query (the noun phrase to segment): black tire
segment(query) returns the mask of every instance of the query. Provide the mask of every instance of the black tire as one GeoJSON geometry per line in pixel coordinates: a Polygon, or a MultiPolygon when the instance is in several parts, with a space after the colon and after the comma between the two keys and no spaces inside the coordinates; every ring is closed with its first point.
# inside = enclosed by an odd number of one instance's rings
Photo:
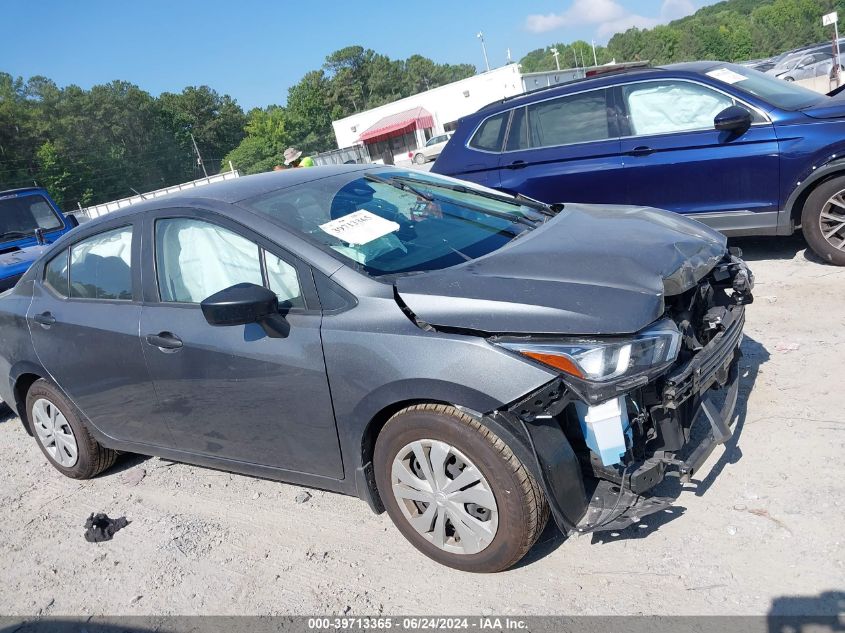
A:
{"type": "MultiPolygon", "coordinates": [[[[824,260],[834,265],[845,266],[845,250],[837,248],[824,237],[820,223],[821,214],[828,200],[838,193],[845,191],[845,177],[837,177],[823,183],[814,189],[808,197],[802,211],[801,220],[802,230],[806,240],[811,249],[824,260]]],[[[841,209],[843,215],[845,215],[845,209],[841,209]]]]}
{"type": "Polygon", "coordinates": [[[426,157],[421,153],[416,153],[413,159],[413,163],[420,165],[425,164],[427,161],[426,157]]]}
{"type": "Polygon", "coordinates": [[[402,534],[421,552],[441,564],[465,571],[487,573],[505,570],[518,562],[536,542],[548,521],[549,510],[544,494],[528,470],[500,438],[474,418],[449,405],[425,404],[412,406],[397,413],[388,421],[377,438],[374,456],[375,477],[380,496],[389,515],[402,534]],[[498,528],[494,537],[484,549],[472,554],[447,552],[420,535],[405,517],[392,491],[392,470],[394,458],[411,442],[424,439],[445,442],[465,455],[484,476],[495,498],[498,509],[498,528]]]}
{"type": "Polygon", "coordinates": [[[30,388],[26,397],[26,408],[27,418],[37,444],[52,465],[65,476],[75,479],[88,479],[94,477],[114,464],[117,456],[116,451],[104,447],[97,442],[81,421],[75,406],[51,383],[44,379],[39,379],[30,388]],[[76,441],[77,455],[75,463],[66,467],[59,463],[48,451],[44,445],[35,427],[36,423],[33,408],[36,402],[41,399],[47,400],[61,412],[72,431],[76,441]]]}

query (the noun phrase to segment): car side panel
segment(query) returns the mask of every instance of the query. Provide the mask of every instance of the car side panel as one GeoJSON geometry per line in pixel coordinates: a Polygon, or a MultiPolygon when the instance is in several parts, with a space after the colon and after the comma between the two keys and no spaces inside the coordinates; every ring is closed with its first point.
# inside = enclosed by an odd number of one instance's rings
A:
{"type": "Polygon", "coordinates": [[[517,358],[477,337],[427,332],[414,325],[401,311],[391,296],[381,297],[361,297],[356,307],[341,313],[324,315],[322,335],[326,364],[345,462],[353,469],[361,466],[361,440],[367,425],[382,410],[397,403],[416,401],[438,401],[466,407],[479,413],[485,413],[517,399],[550,381],[554,374],[517,358]],[[369,324],[365,331],[360,325],[365,322],[369,324]]]}

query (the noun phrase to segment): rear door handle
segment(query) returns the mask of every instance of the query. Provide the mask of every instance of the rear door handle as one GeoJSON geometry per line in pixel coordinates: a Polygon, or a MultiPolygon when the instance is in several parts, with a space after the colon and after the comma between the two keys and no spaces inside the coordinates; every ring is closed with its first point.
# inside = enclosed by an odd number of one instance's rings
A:
{"type": "Polygon", "coordinates": [[[635,156],[645,156],[650,154],[656,151],[652,148],[647,146],[637,146],[627,153],[630,155],[635,156]]]}
{"type": "Polygon", "coordinates": [[[43,326],[48,327],[56,323],[56,319],[51,312],[47,311],[36,315],[33,317],[34,321],[35,321],[43,326]]]}
{"type": "Polygon", "coordinates": [[[527,166],[526,162],[522,160],[517,160],[510,163],[512,164],[505,166],[509,169],[519,169],[523,168],[527,166]]]}
{"type": "Polygon", "coordinates": [[[146,336],[146,342],[150,345],[163,350],[178,350],[184,345],[181,339],[175,335],[169,332],[161,332],[157,334],[151,334],[146,336]]]}

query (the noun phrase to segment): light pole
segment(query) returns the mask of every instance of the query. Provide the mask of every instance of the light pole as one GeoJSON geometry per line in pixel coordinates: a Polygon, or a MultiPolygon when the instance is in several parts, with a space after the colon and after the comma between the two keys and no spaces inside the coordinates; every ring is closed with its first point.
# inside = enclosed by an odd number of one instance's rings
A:
{"type": "Polygon", "coordinates": [[[481,45],[485,62],[486,69],[489,73],[490,69],[489,62],[484,41],[483,32],[477,32],[477,38],[481,40],[481,45]]]}
{"type": "Polygon", "coordinates": [[[597,59],[596,51],[595,42],[594,40],[591,40],[593,56],[594,58],[594,66],[598,66],[597,59]]]}
{"type": "Polygon", "coordinates": [[[557,70],[560,71],[559,58],[559,52],[555,47],[551,47],[550,49],[551,53],[554,58],[557,70]]]}

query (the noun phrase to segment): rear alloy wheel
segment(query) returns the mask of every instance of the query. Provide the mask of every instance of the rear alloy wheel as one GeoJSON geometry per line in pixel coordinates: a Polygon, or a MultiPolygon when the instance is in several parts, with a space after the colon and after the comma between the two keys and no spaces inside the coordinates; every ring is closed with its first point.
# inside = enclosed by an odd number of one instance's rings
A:
{"type": "Polygon", "coordinates": [[[415,547],[434,560],[450,567],[472,572],[492,572],[504,570],[519,561],[537,540],[548,518],[548,507],[542,492],[532,476],[504,442],[475,419],[450,406],[427,404],[407,408],[392,416],[379,435],[375,450],[374,463],[377,486],[383,503],[396,526],[415,547]]]}
{"type": "Polygon", "coordinates": [[[76,409],[54,385],[46,380],[40,379],[33,384],[27,393],[26,408],[29,425],[35,436],[39,447],[54,467],[66,476],[77,479],[87,479],[95,476],[113,464],[116,459],[116,452],[100,445],[82,423],[76,409]]]}
{"type": "Polygon", "coordinates": [[[838,177],[819,185],[808,197],[803,210],[801,220],[803,233],[812,250],[825,260],[835,265],[845,266],[845,177],[838,177]]]}
{"type": "Polygon", "coordinates": [[[426,157],[421,153],[416,153],[414,157],[414,163],[420,165],[424,164],[426,161],[426,157]]]}

